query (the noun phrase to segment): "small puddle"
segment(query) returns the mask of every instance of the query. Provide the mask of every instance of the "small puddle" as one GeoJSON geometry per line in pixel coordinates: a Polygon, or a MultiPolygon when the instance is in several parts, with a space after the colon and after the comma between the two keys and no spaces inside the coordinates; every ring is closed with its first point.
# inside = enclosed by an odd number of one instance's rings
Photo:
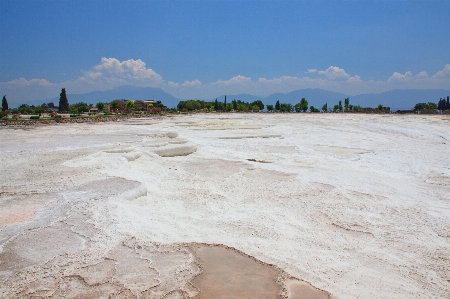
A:
{"type": "Polygon", "coordinates": [[[249,257],[239,253],[234,250],[218,246],[211,247],[206,245],[194,245],[192,248],[198,258],[204,272],[193,280],[193,285],[200,290],[196,298],[201,299],[225,299],[237,298],[244,299],[255,298],[264,299],[279,298],[280,286],[274,281],[278,275],[278,271],[272,267],[261,263],[249,257]]]}
{"type": "MultiPolygon", "coordinates": [[[[283,286],[276,280],[288,274],[278,268],[261,262],[254,259],[231,248],[227,248],[220,246],[210,246],[202,244],[196,244],[191,247],[197,257],[203,271],[200,275],[195,278],[192,283],[199,291],[195,299],[232,299],[236,298],[245,299],[280,299],[283,286]]],[[[329,299],[328,293],[318,289],[306,282],[293,278],[289,278],[284,281],[285,292],[287,290],[288,299],[329,299]]]]}

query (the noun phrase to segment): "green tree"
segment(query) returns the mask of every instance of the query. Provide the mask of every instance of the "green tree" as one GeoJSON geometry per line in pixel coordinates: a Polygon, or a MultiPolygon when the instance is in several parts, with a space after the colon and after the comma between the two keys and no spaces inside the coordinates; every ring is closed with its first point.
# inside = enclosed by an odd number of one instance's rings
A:
{"type": "Polygon", "coordinates": [[[88,112],[92,106],[93,105],[89,104],[83,102],[79,102],[73,105],[78,114],[80,114],[84,112],[88,112]]]}
{"type": "Polygon", "coordinates": [[[435,103],[429,102],[427,103],[417,103],[414,108],[414,111],[418,111],[424,109],[437,109],[438,107],[435,103]]]}
{"type": "Polygon", "coordinates": [[[8,104],[6,97],[6,95],[4,95],[2,101],[2,111],[5,111],[9,109],[8,104]]]}
{"type": "Polygon", "coordinates": [[[253,107],[254,106],[258,106],[259,109],[257,110],[262,110],[264,109],[264,105],[262,101],[261,100],[258,100],[254,101],[249,105],[253,107]]]}
{"type": "Polygon", "coordinates": [[[69,110],[69,103],[66,95],[66,91],[65,88],[62,88],[60,95],[59,106],[59,111],[60,113],[64,112],[68,112],[69,110]]]}
{"type": "Polygon", "coordinates": [[[321,111],[313,106],[310,106],[310,112],[315,113],[317,113],[321,111]]]}
{"type": "Polygon", "coordinates": [[[274,110],[274,106],[272,105],[266,105],[266,107],[267,111],[271,111],[270,112],[274,110]]]}
{"type": "Polygon", "coordinates": [[[226,95],[225,94],[224,103],[224,109],[222,110],[226,111],[227,103],[226,99],[226,95]]]}
{"type": "Polygon", "coordinates": [[[111,105],[111,109],[115,112],[117,112],[118,108],[119,108],[120,104],[119,100],[114,100],[109,104],[111,105]]]}
{"type": "Polygon", "coordinates": [[[427,106],[428,104],[428,109],[437,109],[437,104],[436,104],[432,102],[428,102],[427,106]]]}
{"type": "Polygon", "coordinates": [[[325,112],[327,112],[328,108],[327,103],[325,103],[322,107],[322,111],[325,112]]]}
{"type": "Polygon", "coordinates": [[[214,106],[214,110],[218,111],[219,109],[219,104],[217,98],[215,100],[214,106]]]}
{"type": "Polygon", "coordinates": [[[201,108],[201,101],[197,100],[188,100],[184,102],[184,105],[183,110],[192,111],[196,110],[200,110],[201,108]]]}
{"type": "Polygon", "coordinates": [[[438,110],[446,110],[446,106],[445,97],[444,99],[440,98],[440,99],[437,106],[438,108],[438,110]]]}
{"type": "Polygon", "coordinates": [[[339,105],[334,105],[333,110],[333,112],[338,112],[339,110],[339,105]]]}
{"type": "Polygon", "coordinates": [[[353,106],[353,110],[356,112],[362,112],[362,107],[359,105],[355,105],[357,106],[353,106]]]}
{"type": "Polygon", "coordinates": [[[237,101],[234,99],[232,103],[233,103],[233,110],[237,111],[238,109],[237,101]]]}
{"type": "Polygon", "coordinates": [[[347,112],[349,108],[349,98],[345,98],[344,101],[345,112],[347,112]]]}
{"type": "Polygon", "coordinates": [[[133,110],[135,108],[135,104],[133,100],[127,100],[126,102],[126,106],[128,110],[129,111],[133,110]]]}
{"type": "Polygon", "coordinates": [[[100,109],[99,110],[99,111],[103,111],[103,110],[105,106],[106,105],[102,102],[98,102],[96,105],[96,108],[100,109]]]}
{"type": "Polygon", "coordinates": [[[44,108],[42,106],[38,106],[34,109],[34,113],[37,114],[41,114],[45,112],[44,108]]]}
{"type": "Polygon", "coordinates": [[[278,99],[275,105],[275,110],[280,111],[281,108],[279,100],[278,99]]]}
{"type": "Polygon", "coordinates": [[[343,110],[342,101],[339,101],[338,106],[339,113],[340,112],[344,111],[343,110]]]}
{"type": "Polygon", "coordinates": [[[381,104],[378,105],[378,110],[381,111],[383,110],[383,105],[381,104]]]}
{"type": "Polygon", "coordinates": [[[303,97],[300,101],[301,110],[304,112],[306,112],[308,108],[308,101],[304,98],[303,97]]]}
{"type": "Polygon", "coordinates": [[[294,110],[294,106],[292,104],[286,103],[281,103],[280,106],[280,111],[283,112],[292,112],[294,110]]]}

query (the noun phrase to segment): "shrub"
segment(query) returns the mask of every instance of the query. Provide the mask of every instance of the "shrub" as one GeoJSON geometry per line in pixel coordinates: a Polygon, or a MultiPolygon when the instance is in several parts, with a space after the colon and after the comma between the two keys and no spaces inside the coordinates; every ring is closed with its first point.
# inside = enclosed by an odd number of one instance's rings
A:
{"type": "Polygon", "coordinates": [[[70,117],[77,117],[79,115],[75,114],[70,114],[70,117]]]}
{"type": "Polygon", "coordinates": [[[62,115],[55,115],[54,118],[62,118],[62,115]]]}
{"type": "Polygon", "coordinates": [[[41,117],[38,115],[34,115],[29,117],[31,118],[29,119],[38,119],[41,117]]]}

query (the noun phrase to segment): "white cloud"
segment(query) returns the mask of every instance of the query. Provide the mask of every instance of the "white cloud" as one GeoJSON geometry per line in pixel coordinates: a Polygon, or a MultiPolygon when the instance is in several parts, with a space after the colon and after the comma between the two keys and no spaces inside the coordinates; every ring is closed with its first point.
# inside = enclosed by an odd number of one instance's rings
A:
{"type": "Polygon", "coordinates": [[[308,73],[316,73],[317,71],[317,69],[315,68],[313,69],[308,69],[308,73]]]}
{"type": "Polygon", "coordinates": [[[318,74],[325,75],[326,78],[330,80],[340,79],[344,78],[348,78],[351,76],[345,72],[345,70],[340,68],[336,66],[330,66],[330,67],[323,71],[318,71],[318,74]]]}
{"type": "Polygon", "coordinates": [[[414,76],[417,79],[428,79],[428,73],[425,71],[421,71],[423,72],[420,72],[414,76]]]}
{"type": "Polygon", "coordinates": [[[307,77],[301,78],[290,76],[280,76],[282,77],[269,79],[264,78],[260,78],[258,79],[258,83],[265,84],[275,84],[277,85],[289,83],[287,84],[298,84],[302,82],[305,78],[308,79],[310,79],[307,77]]]}
{"type": "Polygon", "coordinates": [[[399,72],[394,72],[392,76],[386,81],[389,82],[393,82],[397,81],[402,82],[408,81],[414,78],[411,71],[408,71],[404,73],[406,74],[397,73],[399,72]]]}
{"type": "Polygon", "coordinates": [[[353,83],[359,83],[363,82],[360,77],[361,76],[356,75],[352,77],[350,77],[348,78],[348,82],[353,83]]]}
{"type": "Polygon", "coordinates": [[[198,87],[202,85],[201,80],[200,82],[197,78],[196,80],[190,81],[186,81],[182,84],[181,85],[181,86],[186,87],[198,87]]]}
{"type": "Polygon", "coordinates": [[[219,80],[213,83],[210,84],[213,85],[227,85],[225,86],[233,85],[237,85],[235,84],[242,85],[246,85],[250,83],[252,78],[239,75],[237,76],[231,78],[231,79],[223,81],[221,80],[219,80]]]}
{"type": "Polygon", "coordinates": [[[431,77],[433,78],[437,78],[450,77],[450,64],[446,64],[443,70],[439,71],[431,77]]]}
{"type": "Polygon", "coordinates": [[[166,84],[170,87],[176,87],[174,88],[179,87],[179,84],[172,81],[170,81],[166,84]]]}
{"type": "Polygon", "coordinates": [[[23,87],[30,86],[34,86],[49,87],[54,85],[54,84],[45,79],[35,79],[27,80],[24,78],[21,78],[17,79],[5,82],[0,82],[0,87],[3,88],[23,87]]]}
{"type": "Polygon", "coordinates": [[[109,58],[103,57],[98,65],[94,66],[93,69],[86,72],[73,83],[79,82],[102,86],[109,88],[127,84],[134,85],[155,87],[161,85],[163,81],[162,77],[152,69],[146,67],[146,63],[139,59],[136,60],[132,59],[122,61],[122,62],[115,58],[109,58]]]}

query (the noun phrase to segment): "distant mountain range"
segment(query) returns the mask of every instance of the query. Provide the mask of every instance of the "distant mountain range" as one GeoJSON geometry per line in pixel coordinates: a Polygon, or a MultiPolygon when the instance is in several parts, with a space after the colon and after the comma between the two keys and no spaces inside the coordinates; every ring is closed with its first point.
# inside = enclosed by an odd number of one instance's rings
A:
{"type": "MultiPolygon", "coordinates": [[[[260,100],[265,104],[275,104],[278,99],[282,103],[288,103],[295,104],[299,102],[301,98],[306,98],[310,104],[320,109],[324,103],[328,103],[328,107],[332,107],[340,101],[344,102],[345,98],[350,97],[350,104],[366,107],[375,107],[380,104],[391,108],[391,111],[412,109],[416,103],[423,102],[432,102],[437,103],[439,99],[450,95],[450,90],[434,89],[419,89],[393,90],[377,94],[373,93],[369,94],[363,94],[352,96],[320,89],[302,89],[286,93],[278,93],[272,94],[266,97],[260,97],[248,94],[227,95],[227,102],[231,102],[234,99],[249,102],[256,100],[260,100]]],[[[152,99],[163,102],[167,107],[176,107],[179,101],[182,100],[175,97],[159,88],[128,86],[122,86],[105,91],[96,91],[84,94],[68,94],[69,103],[85,102],[92,104],[99,102],[109,102],[115,99],[152,99]]],[[[59,97],[42,101],[37,101],[33,104],[41,104],[44,102],[54,102],[56,105],[59,101],[59,97]]],[[[220,101],[224,101],[224,95],[216,97],[220,101]]]]}

